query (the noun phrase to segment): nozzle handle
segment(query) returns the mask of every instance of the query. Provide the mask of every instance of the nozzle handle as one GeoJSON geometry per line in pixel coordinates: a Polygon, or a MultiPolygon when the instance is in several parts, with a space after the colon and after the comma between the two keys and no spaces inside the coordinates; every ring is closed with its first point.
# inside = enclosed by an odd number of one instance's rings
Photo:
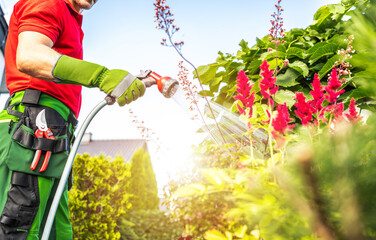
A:
{"type": "Polygon", "coordinates": [[[154,79],[150,77],[148,77],[142,80],[142,81],[144,84],[146,88],[148,88],[152,86],[153,85],[157,84],[157,81],[154,79]]]}

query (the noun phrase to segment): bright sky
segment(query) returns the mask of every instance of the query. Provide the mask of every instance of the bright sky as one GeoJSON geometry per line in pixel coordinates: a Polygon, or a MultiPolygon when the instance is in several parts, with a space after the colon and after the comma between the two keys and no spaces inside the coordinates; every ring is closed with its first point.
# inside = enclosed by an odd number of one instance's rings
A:
{"type": "MultiPolygon", "coordinates": [[[[177,78],[179,57],[174,50],[160,45],[161,39],[166,37],[163,31],[155,29],[153,0],[101,0],[90,10],[83,13],[84,17],[83,28],[85,33],[84,44],[84,59],[100,64],[112,69],[117,68],[125,69],[134,74],[138,74],[140,69],[151,69],[159,74],[177,78]]],[[[166,0],[175,16],[175,24],[181,28],[175,37],[176,41],[184,40],[183,52],[186,57],[197,66],[215,62],[219,51],[226,53],[235,53],[239,48],[238,44],[243,39],[249,42],[250,46],[254,44],[256,37],[262,37],[267,34],[270,27],[271,14],[275,11],[276,0],[266,0],[262,1],[252,0],[192,0],[188,1],[176,0],[166,0]]],[[[191,145],[197,141],[193,138],[197,126],[173,100],[164,98],[155,87],[147,89],[144,97],[126,107],[110,106],[104,108],[95,118],[87,130],[93,133],[93,139],[130,139],[141,138],[140,134],[131,120],[127,109],[131,108],[139,118],[159,136],[162,142],[162,154],[159,161],[153,153],[154,145],[150,144],[153,166],[157,176],[158,184],[161,188],[167,180],[167,174],[186,168],[187,158],[191,151],[191,145]]],[[[340,2],[340,0],[284,0],[280,3],[284,9],[283,16],[286,29],[297,28],[304,28],[312,23],[314,13],[323,5],[340,2]]],[[[83,94],[83,101],[81,114],[79,119],[81,123],[92,108],[104,98],[104,94],[95,89],[84,89],[83,94]]],[[[1,4],[9,9],[17,1],[13,0],[0,0],[1,4]]]]}

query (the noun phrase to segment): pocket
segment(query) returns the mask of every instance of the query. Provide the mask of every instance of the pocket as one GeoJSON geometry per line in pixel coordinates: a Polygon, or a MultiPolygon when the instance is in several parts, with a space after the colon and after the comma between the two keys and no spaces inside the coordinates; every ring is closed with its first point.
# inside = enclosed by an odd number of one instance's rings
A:
{"type": "Polygon", "coordinates": [[[8,192],[7,200],[0,218],[0,227],[1,225],[0,235],[1,237],[1,229],[7,238],[4,239],[26,239],[26,238],[31,227],[38,210],[40,202],[39,195],[39,191],[38,180],[37,176],[31,175],[26,174],[18,172],[13,172],[11,180],[11,186],[8,192]]]}
{"type": "Polygon", "coordinates": [[[18,123],[11,126],[11,141],[6,160],[9,170],[48,177],[60,178],[69,154],[69,144],[70,134],[68,124],[58,112],[51,108],[44,106],[30,106],[25,108],[24,112],[18,123]],[[37,129],[36,122],[36,116],[44,109],[48,128],[50,128],[55,138],[55,140],[43,138],[37,138],[34,133],[37,129]],[[46,151],[51,151],[51,155],[47,169],[43,172],[39,172],[45,157],[46,151]],[[35,170],[30,169],[36,150],[41,150],[42,152],[37,166],[35,170]]]}

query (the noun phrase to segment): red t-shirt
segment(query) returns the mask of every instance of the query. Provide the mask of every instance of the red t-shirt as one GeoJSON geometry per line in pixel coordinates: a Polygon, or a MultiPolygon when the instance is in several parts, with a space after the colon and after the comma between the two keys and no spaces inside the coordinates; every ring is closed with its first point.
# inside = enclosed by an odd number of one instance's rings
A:
{"type": "Polygon", "coordinates": [[[19,71],[16,65],[16,53],[18,42],[18,34],[24,31],[31,31],[38,32],[47,36],[54,42],[53,49],[62,54],[79,59],[83,59],[83,52],[82,45],[83,33],[81,28],[82,24],[82,15],[77,12],[68,0],[19,0],[15,5],[10,19],[9,28],[5,51],[6,80],[7,86],[11,94],[15,92],[30,88],[40,90],[58,99],[68,106],[78,118],[81,104],[81,91],[82,87],[78,85],[72,85],[58,84],[32,77],[19,71]]]}

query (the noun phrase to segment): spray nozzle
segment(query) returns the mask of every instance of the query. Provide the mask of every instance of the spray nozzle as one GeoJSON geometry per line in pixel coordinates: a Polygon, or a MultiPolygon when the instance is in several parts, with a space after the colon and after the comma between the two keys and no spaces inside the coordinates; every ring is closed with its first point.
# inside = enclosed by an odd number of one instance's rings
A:
{"type": "Polygon", "coordinates": [[[173,96],[176,92],[178,89],[179,85],[178,81],[170,77],[164,76],[166,77],[162,77],[158,74],[149,70],[145,70],[147,71],[141,71],[141,73],[136,77],[139,78],[145,85],[145,87],[149,87],[156,84],[157,85],[159,90],[162,94],[164,97],[169,98],[173,96]]]}

